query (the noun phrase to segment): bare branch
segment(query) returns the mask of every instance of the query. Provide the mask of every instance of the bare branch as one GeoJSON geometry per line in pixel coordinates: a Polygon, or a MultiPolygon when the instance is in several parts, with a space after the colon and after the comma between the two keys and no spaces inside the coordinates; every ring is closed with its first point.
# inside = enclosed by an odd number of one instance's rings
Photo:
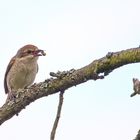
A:
{"type": "Polygon", "coordinates": [[[104,57],[100,59],[94,61],[88,65],[84,67],[77,70],[70,71],[66,71],[65,75],[63,72],[58,75],[60,76],[57,75],[54,77],[46,80],[37,84],[35,84],[28,88],[21,91],[17,91],[17,94],[15,102],[13,101],[7,101],[0,109],[0,124],[4,123],[7,120],[11,118],[16,114],[17,114],[28,105],[39,98],[54,94],[61,91],[64,91],[69,88],[80,84],[85,82],[89,80],[93,80],[102,79],[110,73],[115,69],[125,65],[128,64],[140,62],[140,48],[132,48],[134,49],[129,49],[114,53],[109,53],[104,57]]]}
{"type": "Polygon", "coordinates": [[[132,140],[140,140],[140,130],[139,130],[137,135],[135,139],[132,140]]]}
{"type": "Polygon", "coordinates": [[[54,140],[56,132],[56,131],[59,121],[61,113],[63,103],[63,99],[64,91],[62,91],[61,93],[60,91],[59,98],[59,103],[56,116],[53,126],[51,133],[50,140],[54,140]]]}

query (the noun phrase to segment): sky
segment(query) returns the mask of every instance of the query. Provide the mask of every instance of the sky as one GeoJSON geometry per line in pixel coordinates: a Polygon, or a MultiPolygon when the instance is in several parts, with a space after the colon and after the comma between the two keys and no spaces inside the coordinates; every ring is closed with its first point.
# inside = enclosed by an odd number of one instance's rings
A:
{"type": "MultiPolygon", "coordinates": [[[[5,71],[11,57],[16,54],[17,50],[21,47],[27,44],[33,44],[46,51],[47,56],[39,58],[39,70],[35,82],[38,83],[50,77],[48,73],[53,72],[81,68],[95,60],[105,56],[109,52],[114,52],[137,47],[140,45],[140,20],[139,16],[140,10],[140,0],[105,0],[58,0],[26,0],[22,1],[14,0],[11,1],[5,0],[0,2],[0,16],[1,20],[0,27],[0,47],[1,51],[0,72],[0,87],[1,91],[0,98],[0,105],[2,106],[6,100],[6,96],[4,93],[3,80],[5,71]]],[[[69,89],[65,91],[64,98],[64,102],[61,117],[56,135],[56,140],[103,140],[130,140],[134,139],[140,127],[140,112],[139,108],[140,104],[140,96],[135,96],[130,99],[130,95],[133,91],[132,77],[140,79],[139,64],[130,64],[115,70],[102,80],[92,81],[92,80],[85,83],[69,89]]],[[[19,117],[15,116],[0,126],[0,135],[1,139],[6,140],[12,139],[17,140],[32,140],[49,140],[50,136],[50,132],[54,121],[57,107],[59,94],[56,94],[51,96],[40,99],[32,103],[19,113],[19,117]]]]}

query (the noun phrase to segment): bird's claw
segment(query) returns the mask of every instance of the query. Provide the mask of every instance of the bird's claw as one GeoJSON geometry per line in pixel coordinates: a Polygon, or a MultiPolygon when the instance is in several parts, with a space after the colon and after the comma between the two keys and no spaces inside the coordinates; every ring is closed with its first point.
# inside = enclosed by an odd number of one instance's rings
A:
{"type": "Polygon", "coordinates": [[[8,100],[11,100],[9,101],[14,100],[15,102],[16,97],[13,92],[9,92],[8,95],[8,100]]]}

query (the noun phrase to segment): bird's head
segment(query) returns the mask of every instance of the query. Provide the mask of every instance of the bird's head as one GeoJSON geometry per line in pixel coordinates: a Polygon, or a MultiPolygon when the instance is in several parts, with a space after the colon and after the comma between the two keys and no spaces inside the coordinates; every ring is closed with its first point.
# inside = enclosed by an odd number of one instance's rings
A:
{"type": "Polygon", "coordinates": [[[16,57],[19,58],[27,57],[30,58],[38,58],[40,56],[45,56],[46,55],[44,51],[40,49],[37,49],[39,48],[33,45],[29,45],[31,44],[27,45],[26,45],[21,48],[17,51],[16,57]]]}

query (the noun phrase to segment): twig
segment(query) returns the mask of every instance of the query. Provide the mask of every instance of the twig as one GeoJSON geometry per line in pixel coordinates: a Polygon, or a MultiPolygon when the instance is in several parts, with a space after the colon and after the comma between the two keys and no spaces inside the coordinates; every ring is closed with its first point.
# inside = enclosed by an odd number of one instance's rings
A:
{"type": "Polygon", "coordinates": [[[50,137],[50,140],[54,140],[55,138],[56,131],[59,121],[61,113],[63,102],[63,97],[64,91],[61,91],[59,95],[59,102],[56,116],[53,126],[50,137]]]}
{"type": "Polygon", "coordinates": [[[135,139],[132,140],[140,140],[140,130],[139,130],[137,135],[135,139]]]}
{"type": "Polygon", "coordinates": [[[140,94],[140,83],[139,79],[135,78],[133,78],[133,88],[134,92],[129,96],[132,97],[136,95],[136,94],[140,94]]]}

